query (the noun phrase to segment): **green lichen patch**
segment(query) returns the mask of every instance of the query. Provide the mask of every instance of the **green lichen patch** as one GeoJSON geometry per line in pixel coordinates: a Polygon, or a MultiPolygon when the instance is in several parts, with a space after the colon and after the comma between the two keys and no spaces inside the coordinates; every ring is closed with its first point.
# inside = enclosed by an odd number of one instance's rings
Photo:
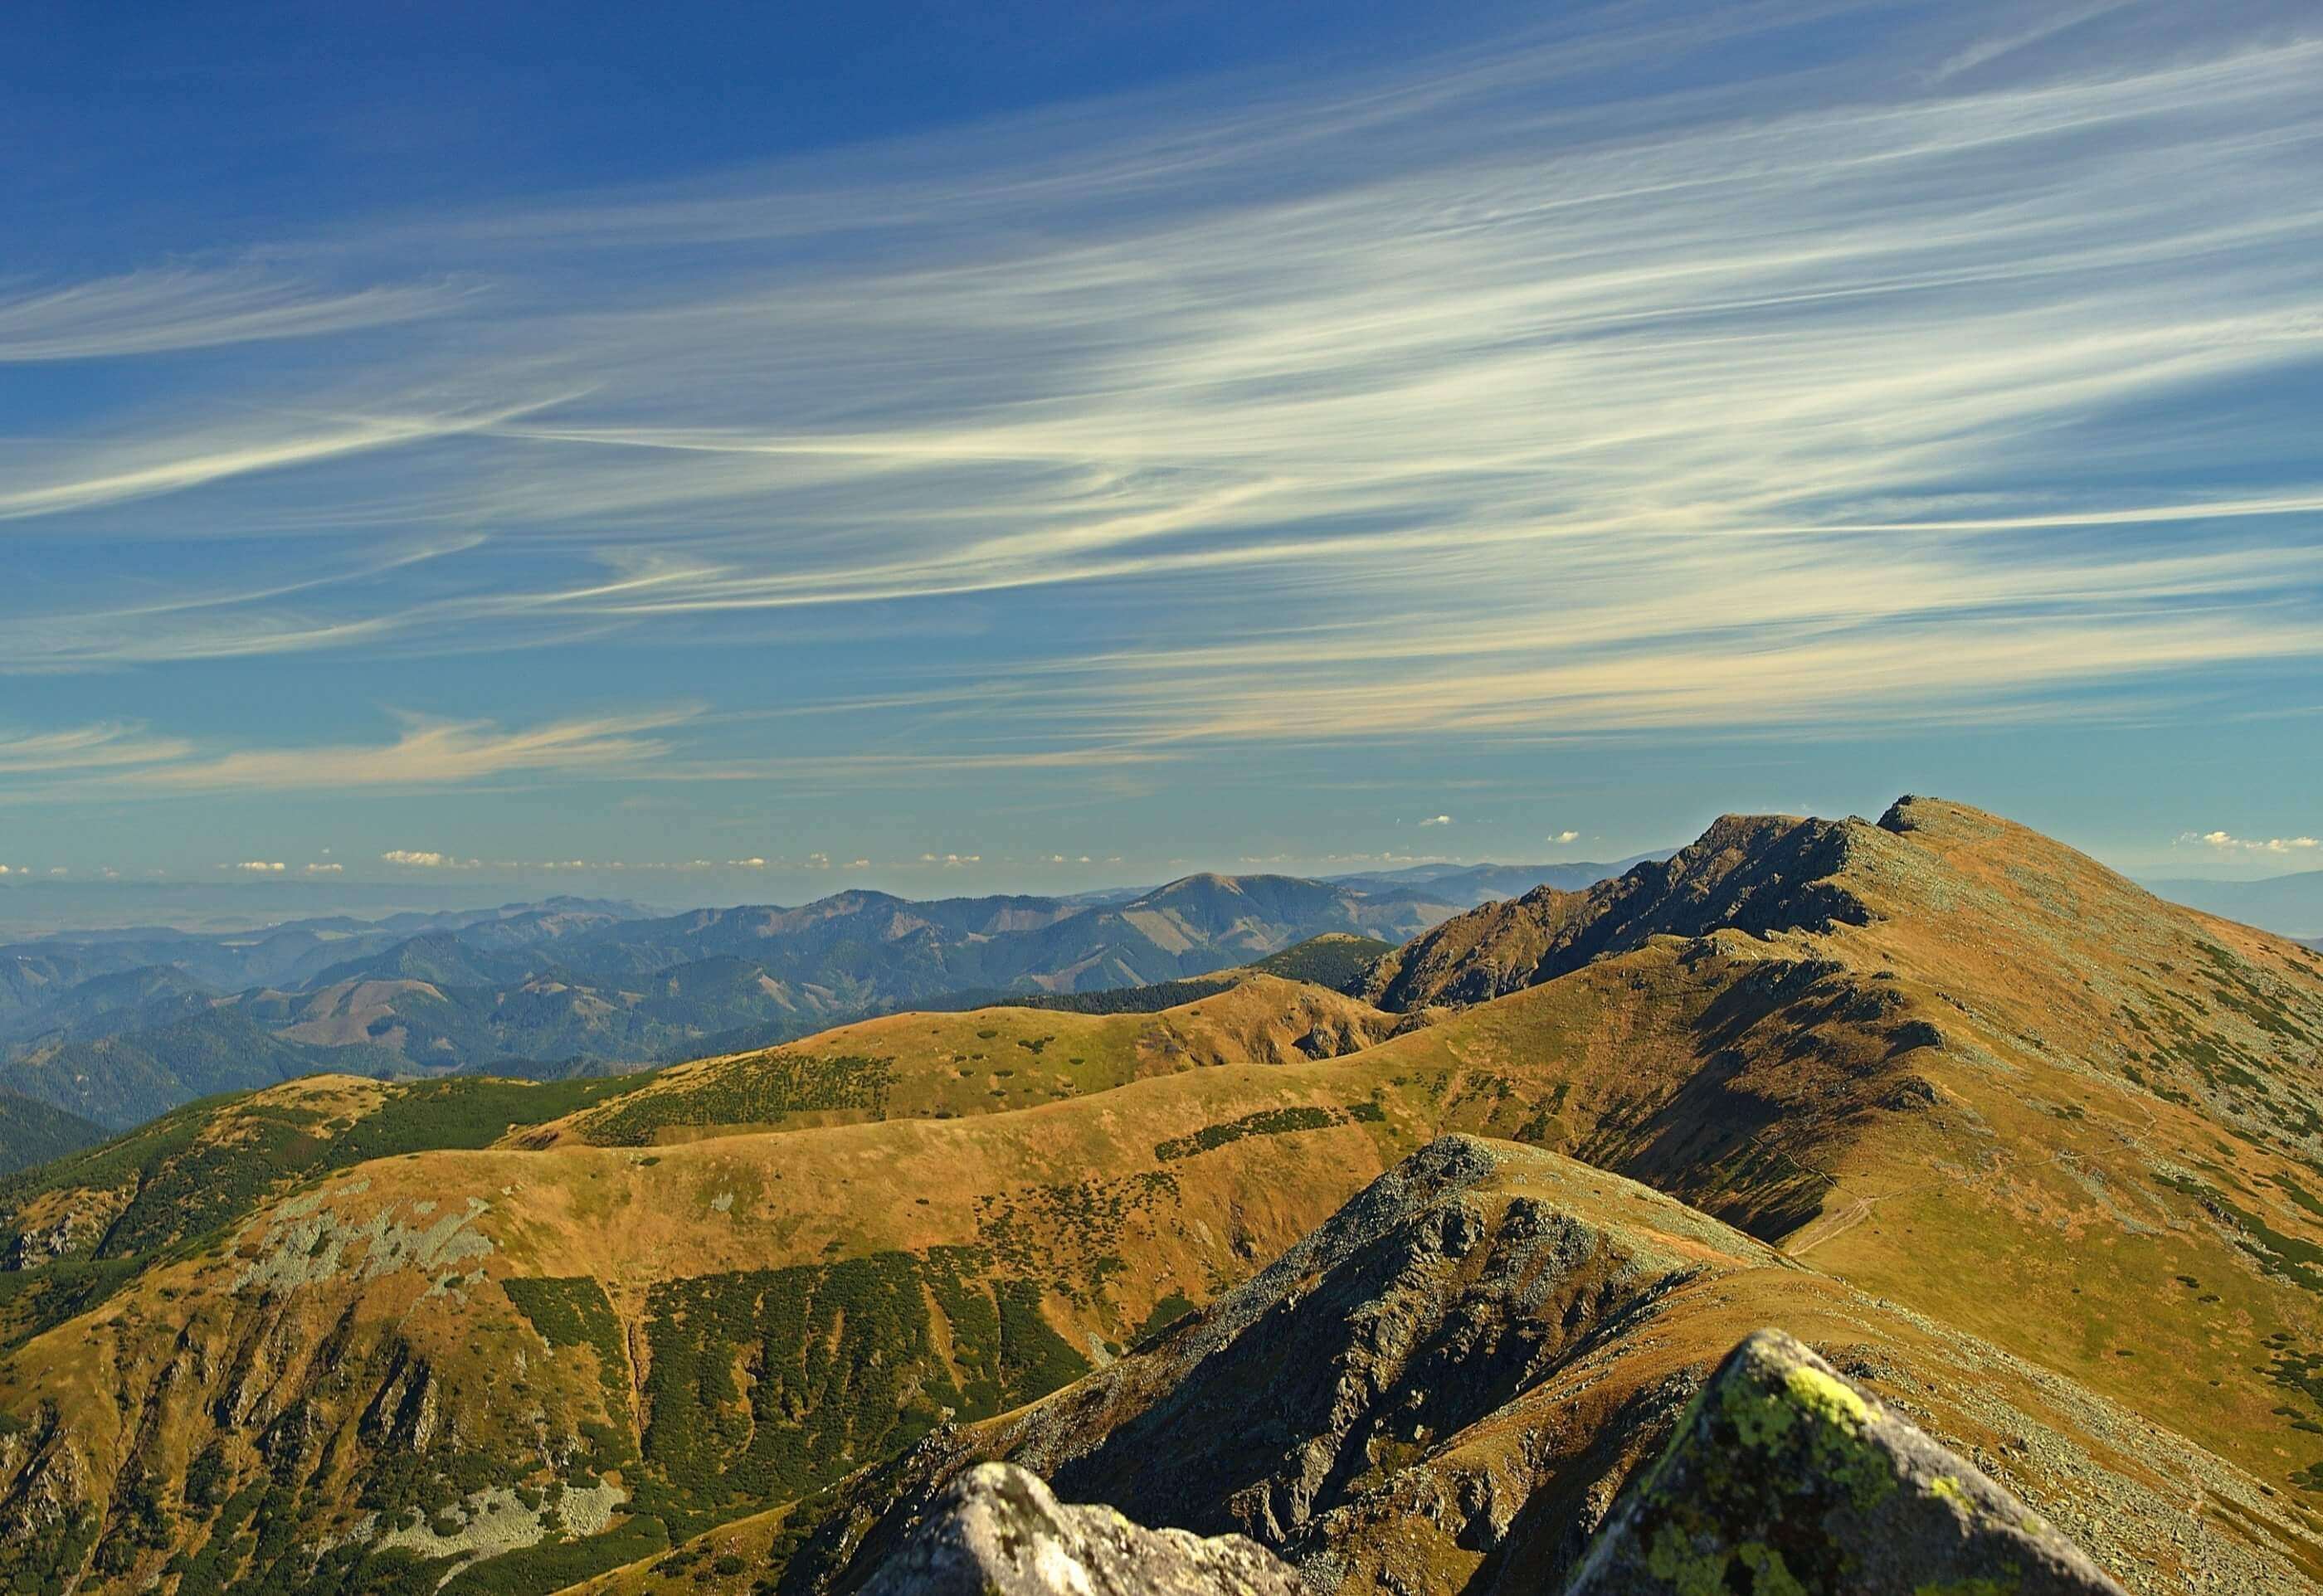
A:
{"type": "Polygon", "coordinates": [[[1911,1596],[2116,1592],[2119,1588],[1998,1487],[1841,1378],[1807,1348],[1777,1331],[1753,1335],[1729,1356],[1680,1422],[1668,1451],[1626,1494],[1568,1588],[1568,1596],[1668,1592],[1675,1596],[1911,1596]]]}

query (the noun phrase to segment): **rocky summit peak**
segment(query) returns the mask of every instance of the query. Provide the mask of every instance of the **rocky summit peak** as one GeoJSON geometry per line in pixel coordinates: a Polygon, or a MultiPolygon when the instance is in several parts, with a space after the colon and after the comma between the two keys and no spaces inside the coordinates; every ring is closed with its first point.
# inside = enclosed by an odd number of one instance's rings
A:
{"type": "Polygon", "coordinates": [[[1456,916],[1375,961],[1354,988],[1382,1007],[1406,1012],[1435,1005],[1482,1003],[1567,974],[1601,957],[1634,949],[1656,935],[1699,937],[1727,928],[1763,936],[1782,931],[1824,931],[1838,924],[1867,924],[1872,913],[1847,878],[1850,866],[1887,839],[1865,821],[1727,814],[1669,859],[1642,861],[1623,875],[1576,893],[1544,888],[1456,916]]]}

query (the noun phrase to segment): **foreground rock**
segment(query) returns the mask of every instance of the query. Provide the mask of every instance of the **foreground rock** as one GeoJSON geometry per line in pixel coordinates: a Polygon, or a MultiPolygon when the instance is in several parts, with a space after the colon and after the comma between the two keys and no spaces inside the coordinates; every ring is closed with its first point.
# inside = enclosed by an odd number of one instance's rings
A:
{"type": "Polygon", "coordinates": [[[1182,1529],[1145,1530],[1110,1508],[1061,1505],[1037,1476],[1014,1465],[987,1463],[962,1472],[867,1584],[864,1596],[1297,1596],[1299,1582],[1290,1567],[1239,1535],[1204,1539],[1182,1529]]]}
{"type": "Polygon", "coordinates": [[[1733,1351],[1687,1413],[1664,1457],[1621,1500],[1567,1588],[1567,1596],[1740,1591],[1792,1593],[2012,1592],[2014,1596],[2119,1596],[2121,1588],[2015,1497],[1842,1378],[1803,1344],[1778,1331],[1758,1331],[1733,1351]]]}

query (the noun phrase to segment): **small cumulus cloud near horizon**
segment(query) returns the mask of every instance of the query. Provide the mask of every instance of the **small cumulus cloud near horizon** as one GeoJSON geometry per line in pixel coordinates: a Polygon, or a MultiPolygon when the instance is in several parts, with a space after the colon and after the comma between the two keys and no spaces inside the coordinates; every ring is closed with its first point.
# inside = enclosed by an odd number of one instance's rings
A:
{"type": "Polygon", "coordinates": [[[1418,823],[1421,828],[1444,827],[1454,824],[1453,817],[1442,813],[1421,819],[1418,823]]]}
{"type": "Polygon", "coordinates": [[[1546,840],[1557,844],[1568,844],[1577,839],[1580,834],[1575,830],[1568,829],[1551,834],[1546,840]]]}
{"type": "Polygon", "coordinates": [[[282,874],[288,867],[281,861],[246,860],[231,864],[221,865],[219,868],[236,872],[257,875],[282,874]]]}
{"type": "Polygon", "coordinates": [[[2323,850],[2323,839],[2307,835],[2258,839],[2239,838],[2221,829],[2201,833],[2188,832],[2181,836],[2179,842],[2198,844],[2227,851],[2254,852],[2281,854],[2323,850]]]}
{"type": "Polygon", "coordinates": [[[411,867],[456,869],[478,867],[480,860],[462,859],[440,851],[397,848],[385,851],[380,857],[383,863],[411,867]]]}

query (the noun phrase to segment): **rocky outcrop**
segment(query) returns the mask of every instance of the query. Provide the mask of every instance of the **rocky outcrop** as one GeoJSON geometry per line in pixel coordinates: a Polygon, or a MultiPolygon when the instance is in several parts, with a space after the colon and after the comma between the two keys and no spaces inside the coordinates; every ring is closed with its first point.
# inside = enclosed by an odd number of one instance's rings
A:
{"type": "Polygon", "coordinates": [[[1486,904],[1446,922],[1377,960],[1349,988],[1383,1009],[1398,1012],[1483,1002],[1566,974],[1602,956],[1634,949],[1657,934],[1698,937],[1726,928],[1757,935],[1867,923],[1870,912],[1841,877],[1851,860],[1872,849],[1894,846],[1894,834],[1860,821],[1829,821],[1788,816],[1727,816],[1713,823],[1696,841],[1667,860],[1643,862],[1619,877],[1575,893],[1542,886],[1519,898],[1486,904]]]}
{"type": "Polygon", "coordinates": [[[864,1596],[1298,1596],[1300,1587],[1295,1573],[1271,1554],[1238,1535],[1207,1539],[1180,1529],[1145,1529],[1109,1508],[1061,1505],[1038,1477],[1013,1465],[988,1463],[968,1470],[939,1498],[897,1551],[871,1575],[864,1596]]]}
{"type": "MultiPolygon", "coordinates": [[[[1685,1411],[1664,1455],[1625,1491],[1565,1589],[1566,1596],[1694,1596],[1731,1591],[1791,1596],[2122,1596],[2121,1589],[2031,1509],[1967,1462],[1921,1433],[1787,1334],[1768,1329],[1750,1335],[1729,1356],[1685,1411]]],[[[1205,1538],[1184,1529],[1145,1529],[1107,1506],[1063,1506],[1036,1475],[1011,1464],[986,1463],[961,1471],[908,1526],[866,1581],[864,1596],[1293,1596],[1302,1582],[1287,1564],[1240,1534],[1205,1538]]],[[[1455,1253],[1482,1237],[1446,1237],[1455,1253]]]]}
{"type": "Polygon", "coordinates": [[[0,1429],[0,1553],[18,1566],[44,1571],[75,1565],[95,1538],[96,1517],[91,1481],[78,1454],[68,1445],[62,1424],[53,1406],[44,1405],[33,1424],[21,1430],[0,1429]]]}
{"type": "MultiPolygon", "coordinates": [[[[1440,1438],[1464,1431],[1613,1324],[1648,1311],[1654,1296],[1696,1264],[1561,1214],[1529,1189],[1505,1189],[1505,1176],[1566,1163],[1472,1137],[1445,1136],[1388,1171],[1255,1278],[1152,1344],[1015,1417],[984,1429],[936,1433],[905,1456],[855,1482],[852,1501],[807,1540],[784,1582],[786,1594],[828,1596],[894,1557],[901,1526],[920,1520],[962,1468],[1001,1455],[1037,1471],[1070,1500],[1107,1502],[1143,1523],[1176,1525],[1202,1535],[1244,1534],[1297,1563],[1332,1555],[1354,1519],[1377,1516],[1390,1458],[1419,1463],[1440,1438]]],[[[1428,1499],[1412,1505],[1455,1536],[1495,1541],[1535,1485],[1537,1471],[1518,1462],[1494,1479],[1460,1466],[1400,1469],[1401,1486],[1428,1499]]],[[[1758,1251],[1712,1221],[1686,1221],[1758,1251]]]]}
{"type": "MultiPolygon", "coordinates": [[[[1210,1531],[1238,1530],[1298,1555],[1330,1540],[1329,1518],[1351,1509],[1380,1481],[1382,1459],[1424,1456],[1432,1439],[1466,1431],[1592,1341],[1649,1316],[1655,1299],[1694,1267],[1639,1236],[1584,1222],[1532,1196],[1499,1188],[1504,1150],[1471,1138],[1446,1137],[1414,1155],[1154,1360],[1171,1370],[1166,1393],[1134,1417],[1116,1406],[1110,1432],[1097,1445],[1037,1444],[1026,1454],[1071,1495],[1119,1502],[1137,1516],[1210,1531]],[[1176,1461],[1169,1471],[1153,1472],[1149,1460],[1165,1446],[1176,1461]]],[[[1492,1536],[1487,1486],[1454,1470],[1443,1481],[1453,1520],[1470,1536],[1492,1536]]]]}
{"type": "Polygon", "coordinates": [[[0,1230],[0,1270],[15,1271],[37,1269],[60,1261],[87,1259],[97,1251],[107,1231],[133,1198],[134,1187],[125,1184],[114,1189],[75,1191],[14,1215],[17,1228],[12,1239],[0,1230]]]}
{"type": "MultiPolygon", "coordinates": [[[[1652,1454],[1693,1387],[1623,1393],[1590,1426],[1560,1426],[1555,1437],[1504,1426],[1510,1402],[1568,1374],[1584,1390],[1602,1382],[1578,1366],[1653,1321],[1664,1298],[1689,1282],[1739,1267],[1780,1268],[1771,1250],[1643,1188],[1520,1147],[1456,1135],[1437,1140],[1384,1174],[1255,1279],[1149,1346],[1015,1417],[978,1430],[938,1433],[902,1459],[854,1482],[851,1501],[807,1540],[783,1585],[786,1594],[838,1591],[894,1555],[899,1527],[920,1518],[961,1468],[1002,1455],[1041,1472],[1069,1500],[1107,1502],[1141,1522],[1248,1536],[1302,1567],[1345,1577],[1351,1546],[1377,1545],[1400,1522],[1459,1547],[1497,1549],[1532,1531],[1519,1515],[1555,1520],[1554,1539],[1593,1500],[1593,1526],[1629,1469],[1652,1454]],[[1567,1197],[1611,1192],[1621,1222],[1584,1216],[1567,1197]]],[[[1551,1557],[1559,1574],[1579,1553],[1578,1535],[1551,1557]]]]}
{"type": "Polygon", "coordinates": [[[2112,1592],[2118,1588],[2022,1500],[2050,1507],[2142,1593],[2186,1586],[2246,1593],[2301,1587],[2291,1563],[2246,1554],[2203,1521],[2183,1521],[2140,1480],[2199,1478],[2209,1499],[2266,1518],[2268,1492],[2195,1448],[1986,1344],[1902,1315],[1662,1195],[1552,1153],[1455,1134],[1433,1142],[1381,1177],[1262,1273],[1133,1352],[1033,1406],[974,1426],[941,1427],[903,1455],[855,1475],[804,1520],[777,1579],[780,1596],[843,1596],[893,1563],[971,1470],[1002,1459],[1039,1474],[1066,1501],[1104,1503],[1138,1523],[1247,1538],[1298,1569],[1308,1590],[1546,1596],[1587,1568],[1586,1593],[1686,1591],[2112,1592]],[[2007,1435],[2006,1487],[1914,1425],[1942,1436],[2007,1435]],[[1851,1383],[1786,1335],[1746,1335],[1754,1322],[1792,1324],[1880,1394],[1851,1383]]]}
{"type": "Polygon", "coordinates": [[[1918,1596],[1929,1592],[2008,1592],[2015,1596],[2121,1596],[2121,1589],[2032,1510],[1975,1468],[1902,1419],[1798,1342],[1778,1331],[1759,1331],[1731,1353],[1685,1416],[1664,1457],[1627,1492],[1566,1588],[1566,1596],[1666,1596],[1732,1590],[1801,1596],[1918,1596]]]}

